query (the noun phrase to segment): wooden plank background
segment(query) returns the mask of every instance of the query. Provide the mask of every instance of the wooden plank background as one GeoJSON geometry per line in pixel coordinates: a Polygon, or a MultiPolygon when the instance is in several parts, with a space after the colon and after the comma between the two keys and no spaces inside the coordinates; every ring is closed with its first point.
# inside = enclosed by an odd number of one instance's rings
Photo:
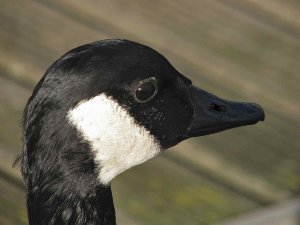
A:
{"type": "Polygon", "coordinates": [[[219,223],[224,220],[292,198],[300,193],[300,94],[300,2],[295,0],[227,0],[196,0],[180,1],[160,0],[148,1],[144,0],[122,1],[92,0],[80,1],[62,0],[42,1],[0,0],[0,186],[0,225],[27,224],[26,211],[24,203],[25,196],[18,168],[11,167],[13,161],[20,152],[20,121],[23,108],[35,85],[51,63],[69,49],[85,43],[108,38],[124,38],[134,40],[150,46],[164,54],[179,71],[191,78],[196,85],[226,98],[260,103],[266,111],[266,121],[252,127],[245,127],[205,137],[197,138],[184,142],[156,159],[132,169],[117,177],[112,184],[119,224],[145,224],[154,225],[183,224],[200,225],[219,223]]]}

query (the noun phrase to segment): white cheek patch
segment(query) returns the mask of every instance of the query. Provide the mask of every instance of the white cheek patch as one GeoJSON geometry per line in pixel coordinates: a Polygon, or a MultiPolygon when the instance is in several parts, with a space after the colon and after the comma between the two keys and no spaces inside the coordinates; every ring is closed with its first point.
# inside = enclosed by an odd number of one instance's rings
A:
{"type": "Polygon", "coordinates": [[[90,144],[95,157],[95,162],[99,167],[99,178],[101,183],[106,185],[110,183],[113,178],[122,172],[134,166],[142,163],[155,156],[161,151],[161,147],[153,136],[143,127],[137,124],[134,119],[129,115],[127,111],[111,98],[106,96],[105,94],[101,94],[91,99],[80,102],[76,107],[68,112],[67,118],[78,130],[86,141],[90,144]]]}

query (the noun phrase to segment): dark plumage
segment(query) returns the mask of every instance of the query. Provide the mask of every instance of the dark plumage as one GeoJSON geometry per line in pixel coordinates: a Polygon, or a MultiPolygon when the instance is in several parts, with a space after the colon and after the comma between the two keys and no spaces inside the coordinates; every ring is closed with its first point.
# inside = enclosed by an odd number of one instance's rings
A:
{"type": "MultiPolygon", "coordinates": [[[[186,138],[208,134],[239,126],[256,123],[264,117],[262,109],[258,105],[247,103],[236,103],[222,100],[191,85],[191,81],[178,72],[161,54],[146,46],[126,40],[105,40],[78,47],[68,52],[51,65],[36,87],[25,108],[23,123],[23,141],[22,172],[27,190],[27,202],[29,221],[30,225],[38,225],[87,224],[91,225],[110,224],[115,224],[115,214],[110,186],[101,179],[101,170],[108,166],[97,159],[103,149],[98,149],[94,147],[101,142],[101,135],[95,142],[91,141],[82,128],[70,123],[68,113],[82,103],[100,95],[105,97],[110,102],[118,104],[134,121],[135,126],[147,131],[133,138],[149,137],[149,143],[160,148],[154,151],[161,151],[175,145],[186,138]]],[[[133,141],[110,136],[112,142],[120,142],[118,154],[122,154],[122,141],[127,142],[133,141]]],[[[133,155],[128,162],[125,169],[142,162],[136,160],[133,155]]],[[[114,165],[111,171],[117,170],[114,165]]]]}

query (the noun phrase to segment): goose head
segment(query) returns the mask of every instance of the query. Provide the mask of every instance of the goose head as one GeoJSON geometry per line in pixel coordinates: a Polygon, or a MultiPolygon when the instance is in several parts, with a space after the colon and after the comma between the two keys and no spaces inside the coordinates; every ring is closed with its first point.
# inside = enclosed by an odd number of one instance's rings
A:
{"type": "MultiPolygon", "coordinates": [[[[144,162],[184,140],[193,137],[205,135],[244,125],[254,124],[264,119],[264,112],[258,104],[227,101],[194,86],[190,80],[175,69],[164,56],[147,46],[126,40],[104,40],[81,46],[68,52],[50,66],[41,80],[36,87],[25,109],[23,126],[24,132],[24,142],[22,162],[22,170],[29,193],[40,198],[39,202],[49,202],[53,196],[75,199],[88,196],[100,187],[108,187],[113,178],[122,172],[134,166],[144,162]]],[[[34,208],[34,200],[29,200],[29,207],[34,208]]]]}

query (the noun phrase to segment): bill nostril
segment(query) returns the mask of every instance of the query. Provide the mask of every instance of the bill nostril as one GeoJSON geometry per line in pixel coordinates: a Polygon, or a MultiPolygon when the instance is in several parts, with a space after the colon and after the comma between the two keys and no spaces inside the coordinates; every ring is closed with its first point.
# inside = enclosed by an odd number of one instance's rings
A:
{"type": "Polygon", "coordinates": [[[220,105],[215,103],[211,103],[210,106],[210,108],[216,111],[221,112],[226,112],[226,110],[227,110],[225,105],[220,105]]]}

